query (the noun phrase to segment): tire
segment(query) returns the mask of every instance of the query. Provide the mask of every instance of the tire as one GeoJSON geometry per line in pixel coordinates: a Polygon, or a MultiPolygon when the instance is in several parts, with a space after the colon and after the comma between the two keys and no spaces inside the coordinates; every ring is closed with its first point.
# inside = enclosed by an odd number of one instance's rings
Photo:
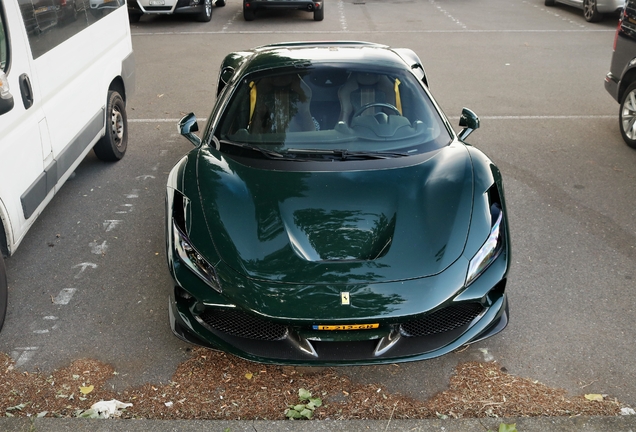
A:
{"type": "Polygon", "coordinates": [[[137,23],[139,22],[142,15],[141,13],[129,13],[129,22],[132,23],[137,23]]]}
{"type": "Polygon", "coordinates": [[[70,18],[72,21],[76,21],[78,16],[78,11],[77,11],[75,2],[73,2],[72,5],[68,6],[72,9],[71,12],[70,18]]]}
{"type": "Polygon", "coordinates": [[[584,17],[587,22],[598,22],[603,19],[603,15],[598,12],[597,5],[597,0],[584,0],[583,3],[584,17]]]}
{"type": "Polygon", "coordinates": [[[6,275],[6,270],[3,259],[2,254],[0,254],[0,329],[2,328],[4,323],[6,314],[8,297],[8,287],[6,275]]]}
{"type": "Polygon", "coordinates": [[[224,0],[216,0],[215,5],[217,7],[224,7],[226,5],[226,1],[224,0]]]}
{"type": "Polygon", "coordinates": [[[555,0],[544,0],[544,5],[547,6],[554,6],[555,4],[555,0]]]}
{"type": "Polygon", "coordinates": [[[122,159],[127,149],[128,128],[127,123],[127,116],[125,108],[125,104],[119,93],[115,91],[109,91],[106,112],[106,128],[105,135],[95,144],[94,151],[98,158],[104,161],[117,161],[122,159]]]}
{"type": "Polygon", "coordinates": [[[211,20],[212,14],[212,0],[204,0],[204,10],[196,16],[196,20],[199,22],[208,22],[211,20]]]}
{"type": "Polygon", "coordinates": [[[249,9],[245,7],[245,4],[243,4],[243,12],[244,20],[247,21],[253,21],[255,18],[255,10],[253,9],[249,9]]]}
{"type": "Polygon", "coordinates": [[[619,122],[621,134],[626,144],[636,150],[636,82],[634,82],[626,90],[621,100],[619,114],[619,122]]]}
{"type": "Polygon", "coordinates": [[[324,3],[323,3],[321,8],[319,9],[314,9],[314,21],[322,21],[324,18],[324,3]]]}

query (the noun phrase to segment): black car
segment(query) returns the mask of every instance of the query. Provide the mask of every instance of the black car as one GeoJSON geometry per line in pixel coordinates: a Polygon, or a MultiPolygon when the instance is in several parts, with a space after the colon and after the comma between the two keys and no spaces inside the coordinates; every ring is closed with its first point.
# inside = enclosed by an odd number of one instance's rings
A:
{"type": "Polygon", "coordinates": [[[636,148],[636,0],[627,0],[620,20],[618,24],[614,41],[614,50],[611,62],[610,71],[605,78],[605,88],[620,105],[619,116],[620,131],[625,142],[632,148],[636,148]]]}
{"type": "Polygon", "coordinates": [[[303,10],[309,12],[313,12],[314,21],[322,21],[324,18],[324,1],[322,0],[305,1],[299,0],[243,0],[243,13],[245,21],[250,21],[254,20],[256,11],[260,9],[292,9],[303,10]]]}

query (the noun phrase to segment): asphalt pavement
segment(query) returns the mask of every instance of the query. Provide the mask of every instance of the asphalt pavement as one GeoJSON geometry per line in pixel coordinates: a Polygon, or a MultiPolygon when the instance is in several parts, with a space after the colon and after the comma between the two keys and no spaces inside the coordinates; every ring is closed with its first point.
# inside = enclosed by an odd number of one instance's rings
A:
{"type": "MultiPolygon", "coordinates": [[[[636,248],[636,153],[622,142],[618,128],[618,105],[603,89],[603,78],[609,67],[616,16],[595,24],[585,23],[580,10],[563,6],[545,8],[543,0],[444,1],[440,0],[339,0],[331,2],[324,22],[316,23],[302,13],[268,13],[251,23],[243,22],[239,1],[232,0],[223,8],[215,8],[212,23],[196,23],[185,17],[144,18],[132,26],[138,76],[137,92],[128,105],[131,142],[126,159],[108,166],[89,156],[42,214],[15,255],[6,261],[10,288],[9,312],[0,339],[0,350],[12,355],[20,370],[50,371],[85,356],[111,364],[119,373],[112,387],[117,389],[169,380],[177,365],[188,358],[188,345],[173,337],[168,326],[167,293],[171,283],[164,258],[163,204],[167,171],[192,146],[176,134],[176,119],[191,110],[204,119],[211,112],[219,63],[228,52],[281,41],[337,39],[364,40],[413,49],[423,58],[435,97],[456,126],[463,105],[473,109],[482,117],[482,127],[470,137],[471,143],[485,151],[503,171],[511,220],[514,262],[510,280],[511,322],[505,332],[450,356],[392,367],[377,366],[342,368],[342,372],[360,383],[382,382],[390,390],[424,400],[445,389],[456,365],[461,362],[496,360],[512,374],[533,379],[573,394],[590,393],[609,394],[628,406],[636,406],[636,333],[632,330],[636,317],[636,248]],[[58,305],[51,300],[69,288],[76,294],[68,304],[58,305]],[[93,246],[108,244],[97,252],[93,246]]],[[[0,431],[119,431],[272,431],[318,430],[375,431],[497,431],[500,423],[517,423],[517,431],[636,431],[636,416],[599,418],[548,418],[378,421],[240,422],[58,419],[0,419],[0,431]]]]}
{"type": "Polygon", "coordinates": [[[518,432],[636,432],[636,415],[615,417],[545,417],[500,419],[496,418],[470,419],[401,420],[371,421],[366,420],[346,421],[215,421],[194,420],[190,421],[95,419],[58,419],[40,418],[36,419],[20,418],[10,418],[0,419],[0,430],[7,432],[41,431],[52,432],[99,432],[103,431],[114,432],[170,432],[174,431],[185,432],[195,431],[228,432],[302,432],[309,431],[384,432],[447,432],[498,431],[501,424],[515,424],[518,432]]]}

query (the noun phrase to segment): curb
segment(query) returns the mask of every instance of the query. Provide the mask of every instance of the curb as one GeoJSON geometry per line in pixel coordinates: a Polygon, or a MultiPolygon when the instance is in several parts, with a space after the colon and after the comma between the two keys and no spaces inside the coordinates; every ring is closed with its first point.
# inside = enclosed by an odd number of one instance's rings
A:
{"type": "Polygon", "coordinates": [[[515,422],[518,432],[636,432],[636,416],[619,416],[615,417],[545,417],[458,419],[404,420],[390,420],[308,421],[292,421],[288,420],[274,421],[161,420],[78,419],[66,418],[61,419],[47,418],[0,418],[0,430],[7,432],[34,432],[38,431],[55,432],[186,432],[193,431],[230,432],[299,432],[303,431],[372,432],[475,432],[498,431],[500,423],[511,424],[515,422]]]}

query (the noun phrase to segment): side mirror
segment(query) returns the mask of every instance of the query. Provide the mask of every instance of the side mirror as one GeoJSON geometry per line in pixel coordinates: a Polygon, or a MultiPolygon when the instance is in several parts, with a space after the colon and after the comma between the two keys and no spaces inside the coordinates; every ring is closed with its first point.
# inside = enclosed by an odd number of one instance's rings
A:
{"type": "Polygon", "coordinates": [[[178,123],[178,129],[179,133],[191,142],[195,147],[199,147],[202,142],[200,138],[193,133],[199,130],[197,121],[196,117],[193,113],[189,113],[180,119],[178,123]]]}
{"type": "Polygon", "coordinates": [[[458,134],[459,138],[463,141],[475,130],[479,128],[480,124],[479,117],[471,110],[467,108],[463,108],[461,118],[460,116],[459,126],[464,128],[458,134]]]}
{"type": "Polygon", "coordinates": [[[5,74],[0,71],[0,115],[4,114],[12,110],[14,106],[14,101],[13,97],[10,92],[9,89],[8,81],[5,74]]]}

